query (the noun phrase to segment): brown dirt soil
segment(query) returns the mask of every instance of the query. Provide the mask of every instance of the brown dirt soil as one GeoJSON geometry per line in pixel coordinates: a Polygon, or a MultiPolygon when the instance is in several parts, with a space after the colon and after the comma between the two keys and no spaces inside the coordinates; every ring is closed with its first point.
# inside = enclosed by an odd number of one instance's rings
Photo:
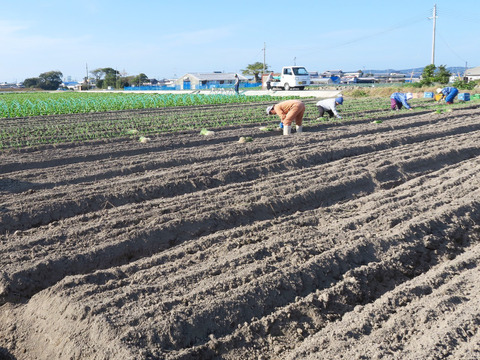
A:
{"type": "Polygon", "coordinates": [[[0,359],[480,359],[480,181],[480,108],[469,108],[443,114],[403,112],[377,124],[367,120],[306,126],[304,133],[286,137],[277,132],[261,132],[256,125],[215,129],[215,136],[205,137],[195,133],[154,136],[147,144],[125,140],[41,148],[0,154],[0,359]],[[240,136],[252,136],[254,141],[239,145],[237,141],[240,136]]]}

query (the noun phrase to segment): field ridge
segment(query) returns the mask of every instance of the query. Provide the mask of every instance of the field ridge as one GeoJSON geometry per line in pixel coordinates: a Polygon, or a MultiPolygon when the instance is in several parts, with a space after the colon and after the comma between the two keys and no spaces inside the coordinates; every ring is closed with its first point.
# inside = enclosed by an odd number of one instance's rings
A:
{"type": "Polygon", "coordinates": [[[129,137],[56,146],[47,145],[1,153],[0,204],[0,356],[19,358],[236,359],[447,358],[474,358],[479,356],[480,295],[475,283],[479,270],[480,238],[480,147],[480,109],[473,106],[442,113],[426,110],[390,113],[368,118],[368,113],[344,122],[306,120],[304,133],[285,137],[278,131],[261,132],[257,123],[212,128],[216,133],[208,138],[193,130],[153,136],[148,144],[129,137]],[[252,136],[253,142],[242,144],[237,142],[240,136],[252,136]]]}

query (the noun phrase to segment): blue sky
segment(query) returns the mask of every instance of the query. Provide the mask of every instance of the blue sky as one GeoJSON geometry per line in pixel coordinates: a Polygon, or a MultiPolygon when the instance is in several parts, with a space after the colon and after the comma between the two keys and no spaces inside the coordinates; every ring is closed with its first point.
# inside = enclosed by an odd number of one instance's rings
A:
{"type": "Polygon", "coordinates": [[[266,64],[275,72],[285,65],[303,65],[310,71],[376,69],[403,69],[428,65],[431,60],[433,23],[429,18],[435,3],[438,11],[435,56],[435,65],[475,67],[480,65],[480,0],[464,0],[457,2],[447,0],[357,1],[350,0],[330,1],[279,0],[230,2],[213,0],[136,1],[110,0],[0,0],[0,82],[22,81],[46,71],[57,70],[80,81],[88,71],[104,67],[111,67],[132,76],[143,73],[152,78],[170,78],[190,72],[240,72],[249,64],[263,61],[265,43],[266,64]]]}

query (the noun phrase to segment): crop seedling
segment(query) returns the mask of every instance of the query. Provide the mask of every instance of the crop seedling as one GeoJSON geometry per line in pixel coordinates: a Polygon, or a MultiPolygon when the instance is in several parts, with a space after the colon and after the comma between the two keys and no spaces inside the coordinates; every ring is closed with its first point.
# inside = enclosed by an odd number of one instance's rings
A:
{"type": "Polygon", "coordinates": [[[252,142],[253,140],[253,138],[249,136],[245,137],[244,138],[243,136],[239,138],[238,142],[241,143],[252,142]]]}
{"type": "Polygon", "coordinates": [[[211,131],[205,128],[202,128],[200,132],[200,134],[206,136],[210,136],[214,135],[214,131],[211,131]]]}

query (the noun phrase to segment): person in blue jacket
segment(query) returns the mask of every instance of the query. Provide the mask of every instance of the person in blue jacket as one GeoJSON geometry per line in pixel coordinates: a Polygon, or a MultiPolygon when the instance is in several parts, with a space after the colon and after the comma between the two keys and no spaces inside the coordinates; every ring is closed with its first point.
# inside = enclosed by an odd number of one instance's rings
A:
{"type": "Polygon", "coordinates": [[[457,88],[453,87],[446,87],[444,88],[439,88],[437,89],[437,93],[442,95],[442,97],[437,101],[442,101],[440,100],[445,99],[445,102],[448,104],[453,104],[454,99],[457,95],[459,91],[458,90],[457,88]]]}
{"type": "Polygon", "coordinates": [[[412,99],[414,94],[410,93],[401,93],[395,92],[397,93],[393,93],[390,97],[391,101],[391,109],[394,110],[400,110],[404,105],[408,110],[413,110],[409,104],[408,105],[408,100],[412,99]]]}

